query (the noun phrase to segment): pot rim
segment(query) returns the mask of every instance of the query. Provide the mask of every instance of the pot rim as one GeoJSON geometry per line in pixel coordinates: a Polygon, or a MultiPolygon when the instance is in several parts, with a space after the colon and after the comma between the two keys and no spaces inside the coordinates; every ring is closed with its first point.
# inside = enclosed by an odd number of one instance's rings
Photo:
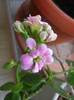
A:
{"type": "Polygon", "coordinates": [[[74,36],[74,19],[73,19],[70,17],[59,8],[52,0],[46,0],[46,2],[45,4],[45,0],[33,0],[34,3],[39,10],[49,21],[55,25],[61,30],[64,32],[66,32],[66,33],[71,35],[74,36]],[[55,19],[54,17],[55,15],[55,19]]]}

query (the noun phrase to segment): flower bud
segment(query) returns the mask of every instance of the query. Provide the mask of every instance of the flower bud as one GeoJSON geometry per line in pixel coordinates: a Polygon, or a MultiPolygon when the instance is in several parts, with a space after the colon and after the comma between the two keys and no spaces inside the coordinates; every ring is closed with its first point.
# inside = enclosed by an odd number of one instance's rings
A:
{"type": "Polygon", "coordinates": [[[16,32],[21,33],[25,32],[23,31],[24,27],[22,23],[19,21],[15,21],[17,22],[14,22],[13,26],[16,32]]]}
{"type": "Polygon", "coordinates": [[[47,33],[49,33],[51,29],[52,29],[50,25],[48,25],[47,27],[47,31],[46,29],[47,33]]]}
{"type": "Polygon", "coordinates": [[[57,34],[55,34],[53,30],[50,30],[48,34],[49,34],[48,38],[47,39],[48,42],[56,40],[57,36],[57,34]]]}
{"type": "Polygon", "coordinates": [[[42,31],[41,33],[40,31],[40,37],[41,41],[44,41],[47,37],[48,35],[46,31],[42,31]]]}

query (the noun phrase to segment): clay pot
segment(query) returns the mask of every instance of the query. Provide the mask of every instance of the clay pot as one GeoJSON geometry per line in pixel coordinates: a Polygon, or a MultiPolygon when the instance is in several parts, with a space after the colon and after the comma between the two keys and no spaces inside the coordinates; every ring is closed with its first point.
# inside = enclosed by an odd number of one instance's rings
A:
{"type": "Polygon", "coordinates": [[[74,19],[73,19],[66,14],[57,6],[56,5],[52,0],[33,0],[35,4],[39,10],[48,20],[49,21],[59,29],[63,32],[70,35],[74,36],[74,19]]]}

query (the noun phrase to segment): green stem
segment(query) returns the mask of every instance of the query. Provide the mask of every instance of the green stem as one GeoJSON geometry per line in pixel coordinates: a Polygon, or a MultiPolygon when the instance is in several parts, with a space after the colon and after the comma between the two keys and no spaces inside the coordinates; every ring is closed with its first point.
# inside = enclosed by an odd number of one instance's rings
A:
{"type": "Polygon", "coordinates": [[[42,68],[42,70],[44,73],[46,77],[47,78],[48,78],[48,74],[44,68],[42,68]]]}
{"type": "Polygon", "coordinates": [[[53,75],[53,77],[57,76],[61,74],[63,74],[69,72],[69,70],[65,70],[67,71],[58,72],[58,73],[53,75]]]}
{"type": "Polygon", "coordinates": [[[20,61],[18,61],[16,68],[16,78],[17,82],[20,82],[19,75],[18,71],[20,66],[20,61]]]}

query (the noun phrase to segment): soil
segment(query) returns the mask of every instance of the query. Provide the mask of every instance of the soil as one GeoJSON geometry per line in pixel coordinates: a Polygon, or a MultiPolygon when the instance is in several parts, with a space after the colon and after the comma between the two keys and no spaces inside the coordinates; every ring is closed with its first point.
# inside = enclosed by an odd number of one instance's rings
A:
{"type": "Polygon", "coordinates": [[[74,19],[74,0],[52,0],[55,4],[67,14],[74,19]]]}

